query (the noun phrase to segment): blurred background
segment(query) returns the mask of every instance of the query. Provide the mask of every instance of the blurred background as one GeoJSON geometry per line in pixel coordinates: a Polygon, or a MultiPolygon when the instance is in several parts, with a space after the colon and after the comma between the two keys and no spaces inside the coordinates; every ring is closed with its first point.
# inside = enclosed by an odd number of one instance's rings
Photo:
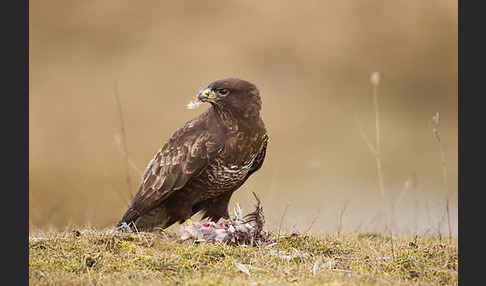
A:
{"type": "Polygon", "coordinates": [[[222,77],[237,77],[251,81],[259,87],[263,102],[262,114],[270,137],[266,160],[261,170],[254,175],[232,197],[230,208],[238,201],[245,213],[253,210],[252,190],[261,196],[269,230],[325,232],[344,231],[382,231],[387,223],[398,233],[449,233],[445,201],[449,198],[449,217],[453,234],[457,234],[458,134],[458,30],[457,1],[448,0],[372,1],[312,1],[283,3],[279,1],[164,1],[92,0],[88,1],[30,0],[30,4],[29,193],[29,228],[62,228],[69,224],[88,224],[98,227],[110,227],[121,218],[140,182],[140,172],[176,129],[209,107],[205,105],[190,111],[185,106],[201,88],[222,77]],[[375,117],[370,73],[380,71],[381,79],[378,89],[385,196],[378,189],[375,159],[362,137],[358,123],[373,143],[375,136],[375,117]],[[446,160],[447,186],[443,182],[440,147],[432,132],[432,117],[440,112],[440,134],[446,160]],[[129,167],[130,189],[127,184],[127,164],[120,143],[122,137],[116,92],[122,109],[128,155],[136,168],[129,167]],[[386,221],[386,209],[393,223],[386,221]]]}

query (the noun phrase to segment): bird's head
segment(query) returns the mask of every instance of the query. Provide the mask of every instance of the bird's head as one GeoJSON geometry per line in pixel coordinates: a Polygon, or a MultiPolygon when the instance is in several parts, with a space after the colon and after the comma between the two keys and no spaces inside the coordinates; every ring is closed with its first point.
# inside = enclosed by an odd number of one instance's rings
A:
{"type": "Polygon", "coordinates": [[[259,91],[255,85],[247,81],[234,78],[225,78],[213,82],[206,88],[201,90],[198,95],[198,99],[202,102],[207,102],[218,108],[240,114],[244,117],[248,117],[258,115],[261,108],[261,99],[259,93],[259,91]]]}

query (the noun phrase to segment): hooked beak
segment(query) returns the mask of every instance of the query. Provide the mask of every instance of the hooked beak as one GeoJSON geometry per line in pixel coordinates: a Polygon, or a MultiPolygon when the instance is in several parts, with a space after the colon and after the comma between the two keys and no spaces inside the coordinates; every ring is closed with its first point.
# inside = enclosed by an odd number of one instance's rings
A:
{"type": "Polygon", "coordinates": [[[208,88],[205,89],[200,91],[198,97],[199,100],[203,102],[213,102],[221,99],[222,98],[218,97],[216,93],[208,88]]]}

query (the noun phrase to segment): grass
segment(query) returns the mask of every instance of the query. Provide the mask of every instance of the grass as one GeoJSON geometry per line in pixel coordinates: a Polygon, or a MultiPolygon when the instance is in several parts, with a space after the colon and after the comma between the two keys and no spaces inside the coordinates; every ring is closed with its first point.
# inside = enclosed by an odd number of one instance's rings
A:
{"type": "Polygon", "coordinates": [[[87,227],[81,228],[72,227],[62,232],[53,231],[42,235],[41,239],[29,238],[29,274],[30,284],[39,285],[156,285],[318,285],[458,285],[458,260],[457,239],[439,241],[437,237],[428,236],[414,237],[393,237],[395,259],[391,254],[390,236],[378,233],[362,233],[313,235],[297,233],[271,234],[274,242],[259,247],[231,246],[219,243],[208,243],[192,244],[178,240],[176,233],[152,234],[134,234],[122,233],[112,234],[107,230],[99,230],[87,227]]]}

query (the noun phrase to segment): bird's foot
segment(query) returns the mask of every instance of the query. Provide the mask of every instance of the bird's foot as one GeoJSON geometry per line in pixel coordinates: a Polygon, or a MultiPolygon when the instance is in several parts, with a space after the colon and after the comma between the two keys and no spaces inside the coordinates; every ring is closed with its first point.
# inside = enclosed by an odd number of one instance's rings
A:
{"type": "Polygon", "coordinates": [[[112,230],[113,233],[120,232],[124,232],[131,233],[133,232],[129,225],[125,222],[123,222],[118,225],[112,230]]]}
{"type": "Polygon", "coordinates": [[[193,223],[191,219],[189,218],[187,219],[186,219],[185,223],[189,226],[193,226],[193,223]]]}

